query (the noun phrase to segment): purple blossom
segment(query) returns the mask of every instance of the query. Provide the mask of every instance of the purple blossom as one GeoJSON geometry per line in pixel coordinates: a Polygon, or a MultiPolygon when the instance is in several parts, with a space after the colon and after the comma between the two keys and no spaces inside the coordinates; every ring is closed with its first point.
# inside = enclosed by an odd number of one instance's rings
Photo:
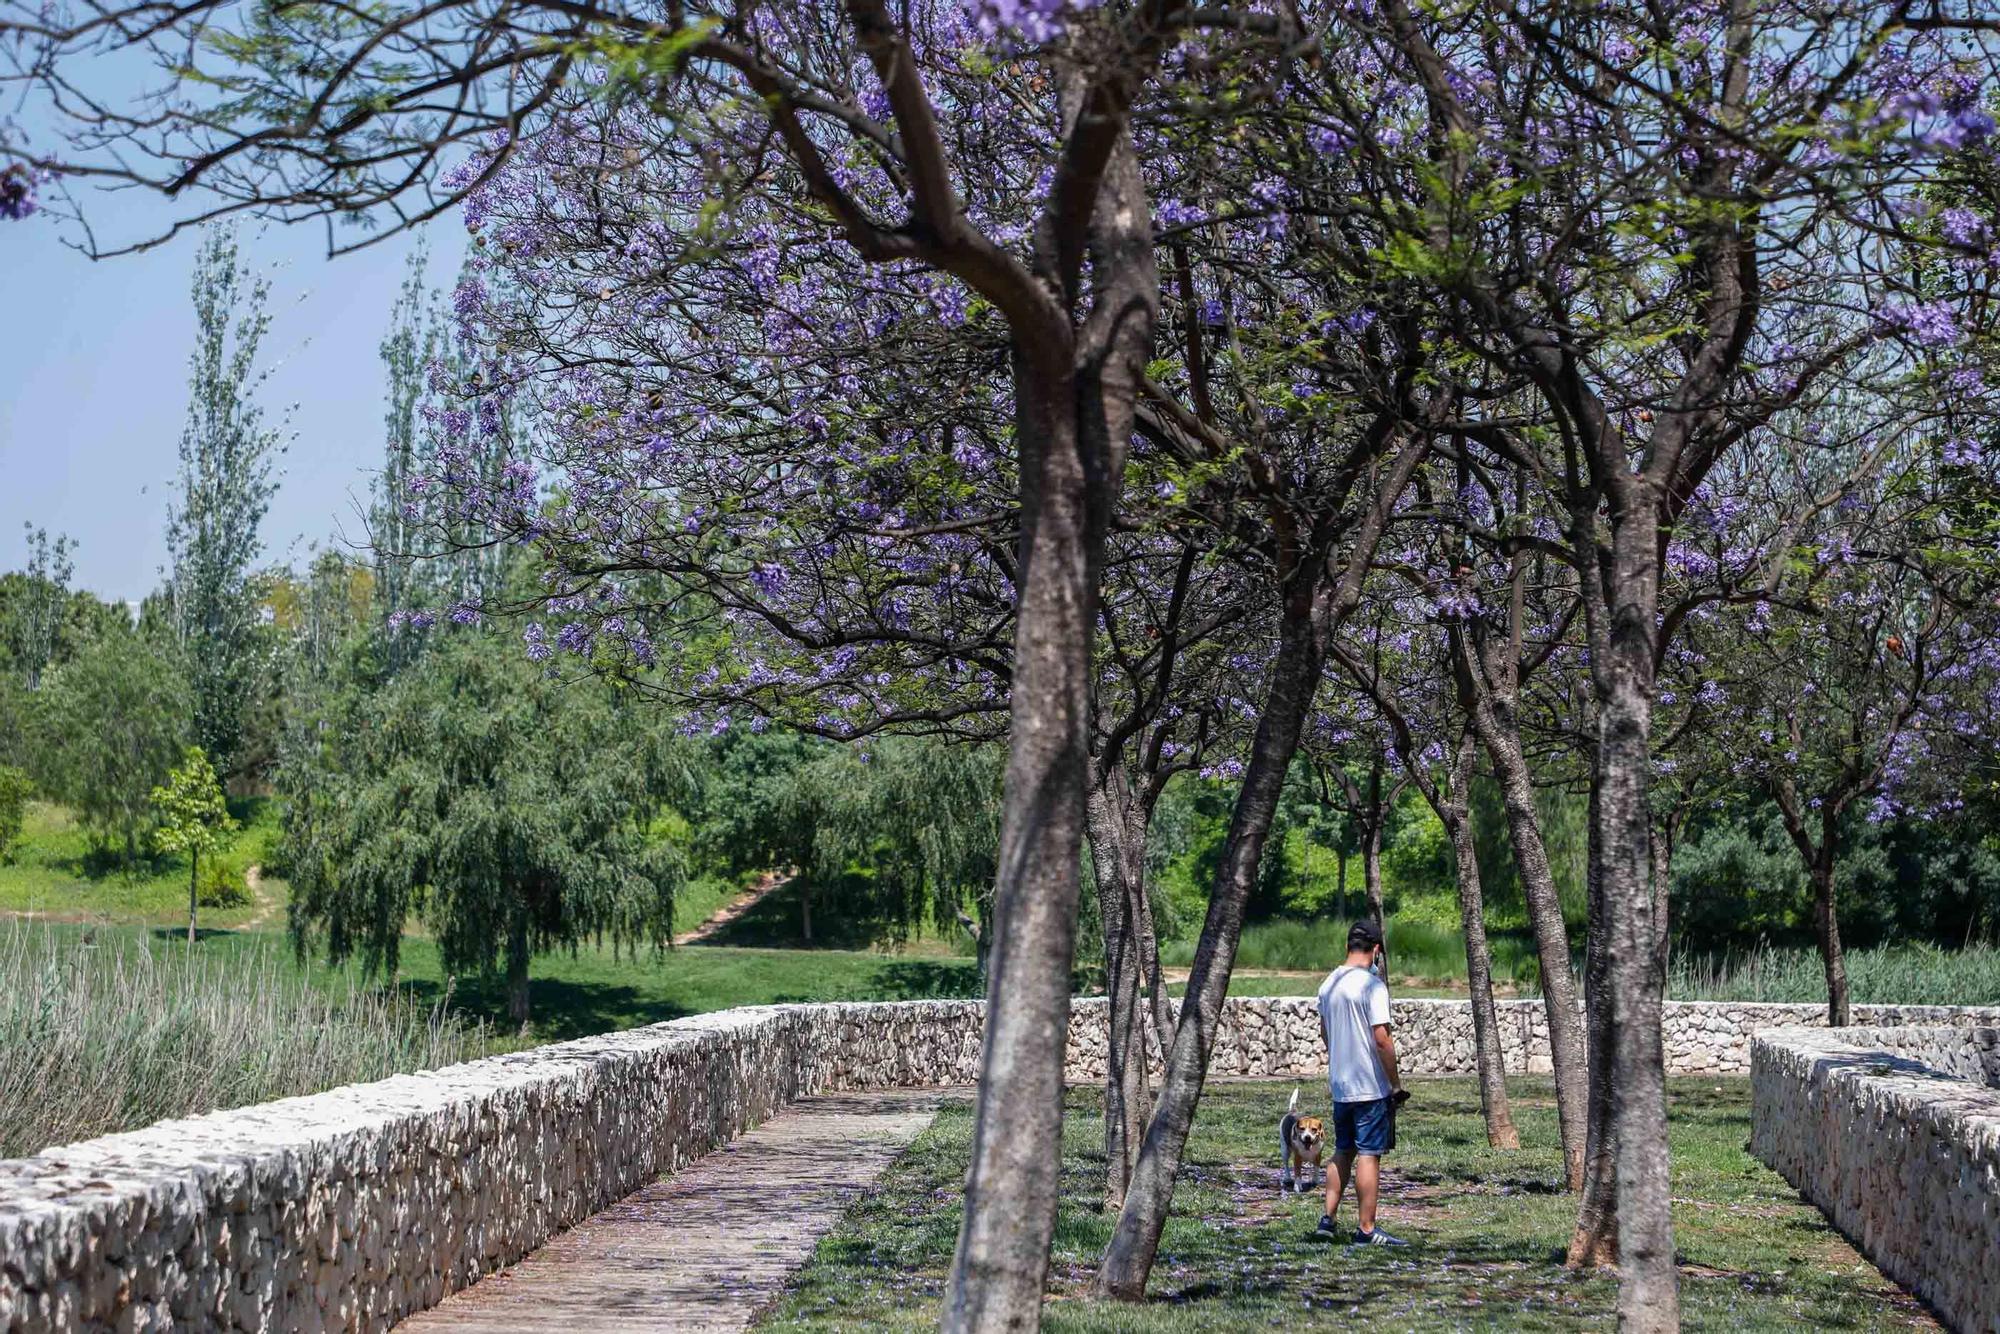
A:
{"type": "Polygon", "coordinates": [[[1974,210],[1963,207],[1954,207],[1945,211],[1940,218],[1940,230],[1944,238],[1956,245],[1969,246],[1978,244],[1987,233],[1987,224],[1974,210]]]}
{"type": "Polygon", "coordinates": [[[36,171],[19,162],[10,164],[0,172],[0,218],[11,220],[23,220],[35,213],[39,206],[37,188],[52,179],[48,171],[36,171]]]}
{"type": "Polygon", "coordinates": [[[1878,316],[1891,326],[1907,330],[1915,341],[1923,346],[1935,348],[1949,346],[1959,341],[1961,334],[1955,314],[1947,304],[1940,302],[1924,303],[1888,303],[1879,308],[1878,316]]]}
{"type": "Polygon", "coordinates": [[[1961,437],[1945,440],[1941,453],[1943,463],[1947,466],[1966,467],[1976,467],[1983,461],[1983,449],[1979,441],[1970,437],[1961,437]]]}

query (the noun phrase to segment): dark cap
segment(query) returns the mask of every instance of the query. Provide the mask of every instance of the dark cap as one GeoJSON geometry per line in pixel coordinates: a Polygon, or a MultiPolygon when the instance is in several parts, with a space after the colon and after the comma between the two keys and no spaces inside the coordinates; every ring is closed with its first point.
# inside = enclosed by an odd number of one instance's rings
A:
{"type": "Polygon", "coordinates": [[[1348,947],[1350,951],[1375,947],[1383,944],[1383,934],[1380,926],[1373,919],[1365,918],[1352,923],[1348,932],[1348,947]]]}

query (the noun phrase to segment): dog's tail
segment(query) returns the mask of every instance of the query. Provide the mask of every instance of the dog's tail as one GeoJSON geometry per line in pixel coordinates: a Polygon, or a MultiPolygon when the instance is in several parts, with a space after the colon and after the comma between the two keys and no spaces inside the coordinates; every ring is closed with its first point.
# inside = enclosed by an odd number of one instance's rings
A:
{"type": "Polygon", "coordinates": [[[1297,1104],[1299,1096],[1299,1089],[1295,1086],[1290,1098],[1287,1109],[1288,1113],[1296,1111],[1297,1104]]]}

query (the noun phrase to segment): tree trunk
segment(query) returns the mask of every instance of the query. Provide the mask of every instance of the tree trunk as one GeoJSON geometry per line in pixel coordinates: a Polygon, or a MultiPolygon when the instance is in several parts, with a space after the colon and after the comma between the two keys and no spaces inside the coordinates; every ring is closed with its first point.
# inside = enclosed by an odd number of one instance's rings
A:
{"type": "Polygon", "coordinates": [[[187,935],[187,943],[192,946],[197,940],[198,910],[198,853],[190,848],[190,870],[189,917],[187,935]]]}
{"type": "Polygon", "coordinates": [[[1540,830],[1531,779],[1510,715],[1483,699],[1473,707],[1482,739],[1500,782],[1516,860],[1535,934],[1549,1035],[1568,1190],[1579,1191],[1583,1187],[1588,1117],[1588,1080],[1583,1017],[1579,1009],[1565,920],[1540,830]]]}
{"type": "Polygon", "coordinates": [[[800,895],[802,940],[805,945],[812,944],[812,887],[810,875],[802,874],[798,877],[801,889],[800,895]]]}
{"type": "MultiPolygon", "coordinates": [[[[1129,132],[1121,132],[1106,159],[1085,237],[1092,307],[1066,346],[1051,346],[1055,328],[1012,328],[1021,535],[1015,576],[1016,624],[1010,699],[1009,759],[1004,790],[988,994],[966,1204],[941,1322],[945,1334],[1037,1328],[1060,1190],[1063,1078],[1084,812],[1093,642],[1104,543],[1133,431],[1137,397],[1151,353],[1159,299],[1151,210],[1129,132]]],[[[1057,225],[1050,213],[1035,244],[1045,258],[1057,225]]],[[[1082,100],[1064,89],[1065,119],[1082,115],[1082,100]]]]}
{"type": "Polygon", "coordinates": [[[1828,990],[1828,1025],[1842,1028],[1850,1023],[1849,986],[1840,934],[1835,893],[1832,842],[1830,837],[1822,843],[1821,855],[1811,874],[1814,897],[1814,913],[1817,936],[1828,990]]]}
{"type": "Polygon", "coordinates": [[[1107,1003],[1107,1040],[1103,1116],[1106,1166],[1104,1201],[1108,1212],[1121,1207],[1136,1160],[1149,1102],[1145,1017],[1140,995],[1143,967],[1136,907],[1144,886],[1133,882],[1143,876],[1143,827],[1138,831],[1139,849],[1135,857],[1132,845],[1134,811],[1121,774],[1112,769],[1093,774],[1088,794],[1086,812],[1103,934],[1107,1003]]]}
{"type": "Polygon", "coordinates": [[[1473,762],[1473,739],[1468,732],[1461,741],[1456,764],[1447,772],[1446,809],[1438,811],[1452,842],[1457,873],[1457,891],[1465,940],[1477,1070],[1484,1121],[1490,1147],[1512,1150],[1520,1147],[1519,1133],[1512,1120],[1492,982],[1490,952],[1483,919],[1483,891],[1468,810],[1467,785],[1473,762]]]}
{"type": "Polygon", "coordinates": [[[527,923],[525,919],[517,917],[510,924],[506,953],[506,981],[509,1019],[522,1034],[528,1030],[530,1017],[529,964],[530,955],[527,923]]]}
{"type": "MultiPolygon", "coordinates": [[[[1366,826],[1363,843],[1363,865],[1367,915],[1379,927],[1384,923],[1383,886],[1381,867],[1381,824],[1377,819],[1366,826]]],[[[1385,946],[1384,955],[1384,973],[1387,973],[1387,951],[1385,946]]]]}
{"type": "Polygon", "coordinates": [[[1616,1145],[1612,1114],[1612,1009],[1608,989],[1608,918],[1603,899],[1598,783],[1593,771],[1588,813],[1587,930],[1585,987],[1586,991],[1589,1090],[1584,1183],[1577,1221],[1565,1260],[1573,1269],[1615,1265],[1618,1259],[1616,1145]]]}
{"type": "Polygon", "coordinates": [[[1076,384],[1043,381],[1016,342],[1015,364],[1022,523],[1009,749],[991,936],[980,1079],[964,1213],[942,1325],[946,1332],[1033,1329],[1038,1323],[1060,1186],[1063,1080],[1082,835],[1092,634],[1105,522],[1091,513],[1092,481],[1076,425],[1076,384]]]}
{"type": "Polygon", "coordinates": [[[1163,1080],[1129,1189],[1096,1281],[1098,1294],[1125,1300],[1142,1300],[1168,1211],[1183,1151],[1203,1085],[1241,931],[1244,907],[1254,882],[1285,777],[1321,674],[1325,654],[1318,608],[1309,589],[1288,589],[1281,639],[1262,712],[1168,1055],[1163,1080]]]}
{"type": "Polygon", "coordinates": [[[1662,1029],[1664,978],[1659,910],[1651,875],[1650,741],[1658,566],[1652,504],[1649,497],[1623,515],[1614,532],[1614,596],[1609,625],[1610,659],[1600,678],[1598,805],[1602,890],[1607,922],[1607,999],[1611,1009],[1612,1126],[1617,1153],[1621,1331],[1678,1331],[1679,1309],[1671,1214],[1670,1170],[1662,1029]]]}

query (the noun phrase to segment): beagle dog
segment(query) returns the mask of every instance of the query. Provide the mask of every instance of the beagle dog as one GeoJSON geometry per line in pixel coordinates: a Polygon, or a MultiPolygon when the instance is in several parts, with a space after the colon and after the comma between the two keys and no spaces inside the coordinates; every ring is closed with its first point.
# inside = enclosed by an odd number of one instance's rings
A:
{"type": "Polygon", "coordinates": [[[1301,1194],[1319,1184],[1325,1137],[1324,1121],[1320,1118],[1301,1116],[1296,1112],[1300,1092],[1295,1088],[1279,1127],[1282,1158],[1280,1190],[1291,1189],[1301,1194]]]}

